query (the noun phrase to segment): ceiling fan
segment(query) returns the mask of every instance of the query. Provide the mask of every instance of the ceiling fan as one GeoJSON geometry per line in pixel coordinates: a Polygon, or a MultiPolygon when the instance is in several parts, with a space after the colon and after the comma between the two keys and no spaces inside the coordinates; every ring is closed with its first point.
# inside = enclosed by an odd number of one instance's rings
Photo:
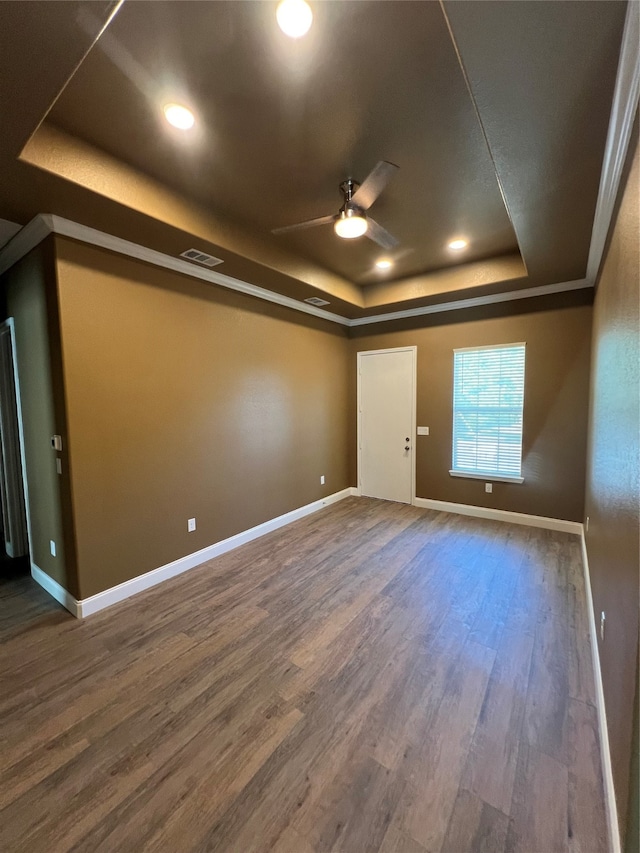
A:
{"type": "Polygon", "coordinates": [[[338,213],[309,220],[289,226],[273,229],[271,233],[278,234],[333,223],[336,234],[344,239],[351,239],[364,235],[385,249],[394,249],[399,241],[384,228],[367,214],[368,209],[372,206],[398,168],[397,166],[387,161],[380,161],[361,184],[350,178],[340,183],[340,189],[345,200],[338,213]]]}

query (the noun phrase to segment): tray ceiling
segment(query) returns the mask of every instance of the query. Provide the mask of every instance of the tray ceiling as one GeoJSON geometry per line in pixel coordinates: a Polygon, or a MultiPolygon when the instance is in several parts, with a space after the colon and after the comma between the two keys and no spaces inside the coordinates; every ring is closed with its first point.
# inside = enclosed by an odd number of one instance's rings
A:
{"type": "Polygon", "coordinates": [[[294,42],[278,31],[273,2],[124,2],[119,8],[103,3],[0,3],[0,46],[18,32],[33,61],[27,68],[14,46],[7,69],[33,110],[20,111],[18,97],[7,96],[13,149],[0,142],[0,217],[24,223],[38,212],[53,213],[175,256],[194,246],[225,260],[221,271],[282,293],[325,296],[337,311],[351,317],[475,293],[499,292],[579,279],[585,274],[626,7],[625,2],[421,2],[352,0],[313,3],[314,22],[308,36],[294,42]],[[349,177],[361,181],[382,158],[400,167],[370,213],[400,240],[397,249],[387,254],[369,240],[341,241],[329,226],[276,236],[270,229],[338,211],[340,182],[349,177]],[[194,131],[183,135],[167,126],[161,111],[168,99],[189,104],[197,115],[194,131]],[[462,235],[470,243],[462,253],[449,251],[447,242],[462,235]],[[394,266],[383,274],[373,266],[382,255],[391,256],[394,266]],[[42,6],[47,16],[47,31],[33,9],[42,6]],[[38,83],[48,68],[46,98],[38,83]]]}

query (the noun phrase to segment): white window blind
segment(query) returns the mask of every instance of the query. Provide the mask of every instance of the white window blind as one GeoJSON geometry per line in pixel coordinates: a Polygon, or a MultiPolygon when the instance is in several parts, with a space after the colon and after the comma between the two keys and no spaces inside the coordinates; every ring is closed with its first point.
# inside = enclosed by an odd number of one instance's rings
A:
{"type": "Polygon", "coordinates": [[[524,391],[525,344],[519,344],[454,351],[453,426],[453,449],[452,474],[469,474],[473,476],[492,476],[517,479],[521,477],[522,437],[524,391]]]}

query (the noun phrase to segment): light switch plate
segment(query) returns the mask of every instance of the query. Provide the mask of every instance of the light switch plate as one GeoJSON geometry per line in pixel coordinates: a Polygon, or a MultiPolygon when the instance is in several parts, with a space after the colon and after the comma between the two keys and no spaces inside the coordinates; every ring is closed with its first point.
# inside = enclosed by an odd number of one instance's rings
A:
{"type": "Polygon", "coordinates": [[[420,426],[418,427],[417,428],[417,434],[420,435],[424,435],[428,436],[429,434],[429,427],[427,426],[420,426]]]}

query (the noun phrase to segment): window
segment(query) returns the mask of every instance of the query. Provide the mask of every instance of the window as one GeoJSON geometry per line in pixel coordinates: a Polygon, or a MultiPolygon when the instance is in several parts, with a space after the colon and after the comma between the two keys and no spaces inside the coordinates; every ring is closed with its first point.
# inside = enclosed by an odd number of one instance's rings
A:
{"type": "Polygon", "coordinates": [[[525,353],[525,343],[508,345],[454,350],[453,425],[453,455],[451,475],[522,482],[521,471],[525,353]]]}

